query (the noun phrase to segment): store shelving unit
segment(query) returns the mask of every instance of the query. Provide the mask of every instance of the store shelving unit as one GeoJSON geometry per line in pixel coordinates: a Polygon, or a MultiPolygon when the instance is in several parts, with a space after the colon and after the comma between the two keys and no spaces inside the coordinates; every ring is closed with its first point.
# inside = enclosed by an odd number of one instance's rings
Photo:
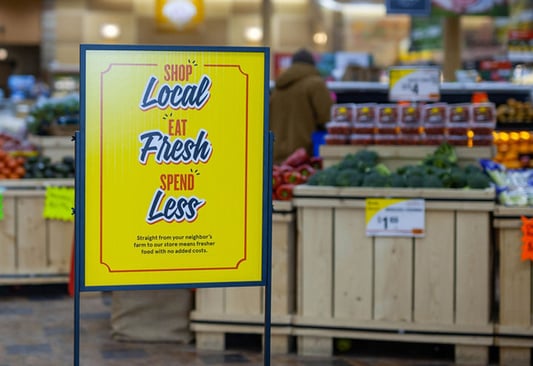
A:
{"type": "MultiPolygon", "coordinates": [[[[533,98],[533,85],[521,85],[509,83],[484,82],[474,83],[445,82],[441,84],[441,101],[449,103],[458,103],[470,101],[472,93],[482,91],[487,93],[489,100],[497,104],[504,102],[510,97],[523,101],[533,98]]],[[[388,89],[389,87],[387,83],[366,82],[328,82],[328,88],[337,95],[337,103],[350,103],[375,102],[380,103],[389,102],[388,95],[388,89]]]]}

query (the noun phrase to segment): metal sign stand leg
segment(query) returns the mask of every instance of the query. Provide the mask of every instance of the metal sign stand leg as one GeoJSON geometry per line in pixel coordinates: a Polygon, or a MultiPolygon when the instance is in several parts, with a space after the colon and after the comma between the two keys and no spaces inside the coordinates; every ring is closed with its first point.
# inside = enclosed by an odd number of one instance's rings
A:
{"type": "MultiPolygon", "coordinates": [[[[75,216],[75,227],[74,244],[73,248],[74,252],[74,320],[74,361],[73,366],[79,366],[80,330],[80,255],[81,255],[79,247],[80,243],[81,227],[81,221],[75,216]]],[[[81,202],[79,202],[81,196],[80,183],[82,174],[79,168],[75,176],[76,177],[75,186],[75,203],[74,214],[76,214],[76,208],[81,209],[81,202]]],[[[75,163],[77,167],[81,167],[81,148],[80,133],[78,130],[73,137],[75,145],[75,163]]]]}
{"type": "MultiPolygon", "coordinates": [[[[264,345],[264,366],[270,366],[271,346],[271,288],[272,272],[271,268],[272,264],[272,178],[269,178],[266,189],[268,189],[267,216],[267,239],[266,264],[265,303],[264,310],[265,308],[264,345]]],[[[273,149],[274,137],[272,132],[269,133],[269,146],[268,165],[269,172],[272,172],[273,164],[273,149]]]]}

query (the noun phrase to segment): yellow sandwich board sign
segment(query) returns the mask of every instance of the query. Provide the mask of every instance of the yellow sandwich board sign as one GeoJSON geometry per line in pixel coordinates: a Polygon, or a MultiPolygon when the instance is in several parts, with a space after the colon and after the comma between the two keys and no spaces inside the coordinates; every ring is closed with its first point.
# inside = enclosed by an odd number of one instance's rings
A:
{"type": "Polygon", "coordinates": [[[122,287],[198,287],[225,284],[264,284],[266,243],[270,237],[270,189],[270,143],[268,133],[268,49],[260,47],[193,47],[105,45],[80,45],[81,123],[77,150],[82,157],[78,162],[76,213],[79,246],[80,288],[88,290],[122,287]]]}

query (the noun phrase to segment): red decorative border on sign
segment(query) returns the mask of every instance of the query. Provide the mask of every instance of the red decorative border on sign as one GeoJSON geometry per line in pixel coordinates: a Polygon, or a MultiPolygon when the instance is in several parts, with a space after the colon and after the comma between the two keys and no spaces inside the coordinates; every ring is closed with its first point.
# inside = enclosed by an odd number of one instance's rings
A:
{"type": "Polygon", "coordinates": [[[206,64],[205,67],[228,67],[237,68],[240,73],[245,77],[246,90],[245,105],[245,156],[244,209],[244,257],[238,260],[235,266],[229,267],[208,267],[204,268],[200,267],[186,268],[150,269],[122,270],[113,270],[110,265],[104,262],[103,255],[103,143],[104,139],[103,134],[103,123],[104,75],[110,71],[113,66],[158,66],[158,64],[144,64],[122,63],[111,63],[105,70],[100,73],[100,165],[99,169],[100,177],[100,195],[99,199],[100,209],[100,231],[99,235],[100,247],[100,264],[106,266],[109,272],[115,273],[128,272],[158,272],[181,271],[218,270],[233,270],[238,268],[240,264],[247,260],[247,232],[248,212],[247,208],[248,204],[247,200],[248,196],[248,148],[249,104],[249,75],[242,70],[240,65],[212,64],[206,64]]]}

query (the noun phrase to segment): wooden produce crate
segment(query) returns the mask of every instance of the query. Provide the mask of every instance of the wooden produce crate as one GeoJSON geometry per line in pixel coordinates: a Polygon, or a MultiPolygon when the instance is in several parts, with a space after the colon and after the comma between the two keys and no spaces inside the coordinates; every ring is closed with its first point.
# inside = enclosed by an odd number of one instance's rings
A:
{"type": "Polygon", "coordinates": [[[0,222],[0,244],[1,248],[0,263],[0,285],[68,283],[74,234],[74,222],[45,219],[43,213],[45,198],[45,185],[54,185],[71,187],[75,185],[73,180],[25,180],[0,180],[0,186],[3,190],[3,218],[0,222]]]}
{"type": "Polygon", "coordinates": [[[440,343],[454,345],[457,361],[473,361],[482,364],[488,360],[488,347],[492,344],[491,299],[491,227],[490,216],[494,207],[495,190],[407,189],[314,187],[303,185],[295,188],[293,202],[297,210],[297,311],[293,321],[293,331],[297,338],[298,352],[304,355],[332,355],[334,338],[440,343]],[[421,198],[425,199],[425,236],[421,238],[401,237],[366,237],[365,202],[366,197],[421,198]]]}
{"type": "Polygon", "coordinates": [[[38,147],[39,151],[45,156],[50,157],[51,161],[60,161],[64,156],[75,157],[75,144],[72,138],[73,133],[68,136],[42,136],[30,135],[28,139],[33,144],[38,147]]]}
{"type": "MultiPolygon", "coordinates": [[[[411,146],[401,145],[397,146],[383,145],[356,146],[352,145],[321,145],[319,153],[323,160],[324,167],[328,167],[337,163],[343,159],[346,155],[351,154],[364,149],[377,152],[379,156],[379,160],[388,167],[393,170],[406,165],[417,164],[424,158],[436,150],[439,146],[411,146]]],[[[472,163],[477,165],[480,158],[491,158],[494,154],[494,148],[491,146],[467,147],[455,146],[454,148],[458,157],[458,161],[459,165],[464,165],[472,163]]]]}
{"type": "Polygon", "coordinates": [[[531,359],[531,347],[533,347],[533,338],[532,305],[533,269],[531,260],[521,261],[522,234],[521,227],[522,227],[521,216],[533,219],[533,208],[496,206],[494,213],[494,224],[498,264],[496,280],[496,290],[498,305],[498,315],[495,326],[495,345],[499,346],[500,365],[530,365],[531,359]]]}
{"type": "MultiPolygon", "coordinates": [[[[191,314],[191,328],[196,334],[196,348],[201,349],[221,350],[225,349],[225,336],[230,333],[243,334],[264,334],[264,310],[265,300],[263,287],[228,287],[226,288],[200,288],[196,290],[195,307],[191,314]]],[[[295,310],[295,213],[290,201],[274,201],[273,205],[272,228],[272,274],[271,297],[271,353],[287,353],[289,349],[291,317],[295,310]]]]}

